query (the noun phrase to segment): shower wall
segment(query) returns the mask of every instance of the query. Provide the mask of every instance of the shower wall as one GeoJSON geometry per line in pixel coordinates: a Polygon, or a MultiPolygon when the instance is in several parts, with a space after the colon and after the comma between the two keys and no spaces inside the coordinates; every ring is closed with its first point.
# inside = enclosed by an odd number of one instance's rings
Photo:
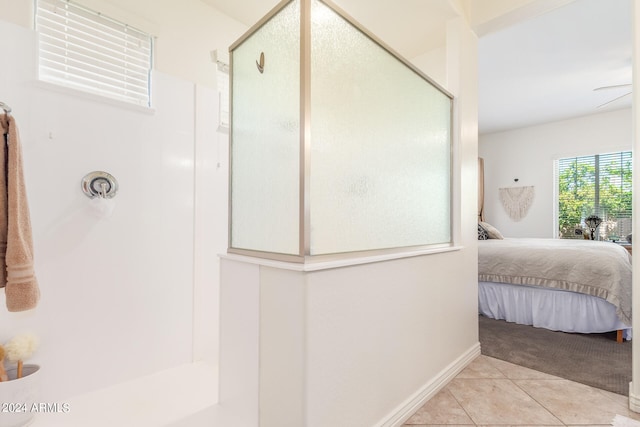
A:
{"type": "Polygon", "coordinates": [[[0,291],[0,343],[21,332],[32,332],[39,336],[41,345],[30,362],[40,363],[43,371],[43,401],[52,402],[201,359],[217,363],[217,254],[226,248],[226,207],[214,202],[226,199],[227,163],[227,135],[217,133],[218,92],[162,73],[153,74],[153,111],[59,89],[36,81],[36,36],[33,31],[0,20],[0,47],[3,53],[3,71],[0,80],[0,99],[11,106],[22,136],[25,175],[33,225],[36,268],[42,295],[38,308],[32,312],[8,313],[5,308],[4,293],[0,291]],[[119,192],[113,200],[114,210],[109,217],[96,212],[80,189],[80,180],[86,173],[96,170],[109,171],[119,182],[119,192]],[[209,334],[200,327],[206,323],[209,334]]]}

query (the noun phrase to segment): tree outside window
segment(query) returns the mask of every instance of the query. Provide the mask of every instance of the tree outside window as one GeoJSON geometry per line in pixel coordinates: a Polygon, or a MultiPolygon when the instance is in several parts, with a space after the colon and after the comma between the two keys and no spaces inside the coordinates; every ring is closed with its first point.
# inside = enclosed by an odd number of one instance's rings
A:
{"type": "Polygon", "coordinates": [[[587,230],[584,219],[590,215],[596,215],[603,219],[603,223],[599,227],[596,234],[600,240],[624,240],[631,231],[632,201],[632,153],[630,151],[616,153],[558,159],[558,221],[560,238],[582,238],[583,230],[587,230]]]}

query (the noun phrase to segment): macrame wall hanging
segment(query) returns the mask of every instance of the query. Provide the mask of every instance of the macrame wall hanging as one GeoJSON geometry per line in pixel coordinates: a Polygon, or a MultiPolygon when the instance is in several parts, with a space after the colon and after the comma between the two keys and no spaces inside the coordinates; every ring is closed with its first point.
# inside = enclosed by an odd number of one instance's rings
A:
{"type": "Polygon", "coordinates": [[[534,198],[534,186],[523,186],[521,187],[499,188],[499,194],[500,200],[506,212],[511,219],[515,221],[519,221],[526,216],[534,198]]]}

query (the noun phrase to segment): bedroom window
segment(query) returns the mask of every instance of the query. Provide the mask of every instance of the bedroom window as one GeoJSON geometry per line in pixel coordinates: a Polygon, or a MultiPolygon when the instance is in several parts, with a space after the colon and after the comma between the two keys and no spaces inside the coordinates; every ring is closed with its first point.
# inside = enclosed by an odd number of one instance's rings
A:
{"type": "Polygon", "coordinates": [[[150,75],[152,67],[152,37],[148,34],[66,0],[36,0],[35,25],[39,35],[39,78],[44,81],[144,106],[150,106],[150,75]]]}
{"type": "Polygon", "coordinates": [[[582,230],[586,229],[584,219],[591,215],[598,215],[603,221],[596,233],[599,240],[625,241],[627,235],[632,232],[631,226],[632,210],[632,151],[621,152],[559,159],[556,164],[556,177],[558,196],[558,230],[560,238],[582,238],[582,230]]]}

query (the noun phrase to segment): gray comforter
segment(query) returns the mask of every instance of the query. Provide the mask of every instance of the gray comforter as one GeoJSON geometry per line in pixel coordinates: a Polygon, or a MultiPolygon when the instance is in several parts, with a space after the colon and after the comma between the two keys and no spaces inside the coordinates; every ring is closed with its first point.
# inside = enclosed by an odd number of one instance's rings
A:
{"type": "Polygon", "coordinates": [[[505,283],[546,287],[582,293],[602,298],[615,305],[618,316],[623,323],[631,326],[631,299],[632,273],[631,258],[626,249],[614,243],[584,240],[520,238],[508,238],[503,240],[494,239],[479,241],[479,281],[505,283]]]}

